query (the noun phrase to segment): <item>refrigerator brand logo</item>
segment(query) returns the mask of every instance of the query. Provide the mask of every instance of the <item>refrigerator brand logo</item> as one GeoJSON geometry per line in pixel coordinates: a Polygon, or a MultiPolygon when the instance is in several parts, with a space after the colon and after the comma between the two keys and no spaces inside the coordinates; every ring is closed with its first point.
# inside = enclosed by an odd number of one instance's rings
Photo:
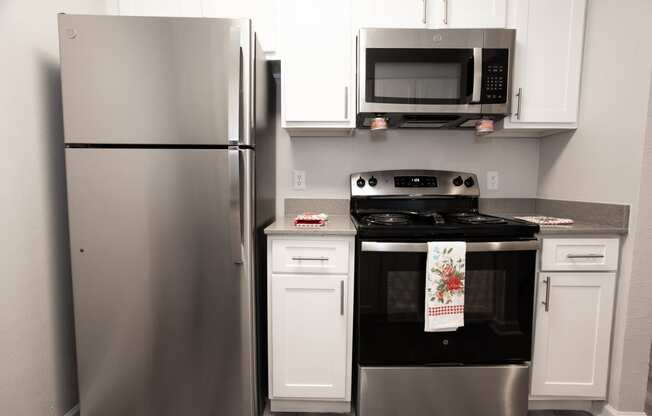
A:
{"type": "Polygon", "coordinates": [[[69,39],[75,39],[77,36],[77,32],[75,29],[71,28],[67,28],[65,31],[66,35],[69,39]]]}
{"type": "Polygon", "coordinates": [[[441,34],[435,34],[433,37],[433,41],[436,42],[440,42],[444,39],[443,38],[441,34]]]}

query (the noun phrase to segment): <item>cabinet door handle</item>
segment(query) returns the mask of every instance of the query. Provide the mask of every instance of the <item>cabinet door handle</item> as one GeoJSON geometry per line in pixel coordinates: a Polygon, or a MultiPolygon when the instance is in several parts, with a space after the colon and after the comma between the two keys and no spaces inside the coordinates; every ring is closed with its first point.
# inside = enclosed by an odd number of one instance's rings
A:
{"type": "Polygon", "coordinates": [[[444,25],[448,25],[448,0],[443,0],[444,11],[443,16],[443,23],[444,25]]]}
{"type": "Polygon", "coordinates": [[[327,257],[292,257],[292,260],[295,261],[327,261],[330,259],[327,257]]]}
{"type": "Polygon", "coordinates": [[[428,0],[423,0],[423,18],[422,20],[424,25],[426,25],[428,21],[427,18],[427,4],[428,0]]]}
{"type": "Polygon", "coordinates": [[[518,91],[517,95],[516,93],[517,101],[517,108],[515,116],[516,116],[517,120],[520,120],[521,114],[521,110],[522,92],[522,88],[519,88],[518,91]]]}
{"type": "Polygon", "coordinates": [[[587,259],[596,258],[604,258],[605,256],[606,255],[594,253],[596,254],[588,253],[590,254],[568,254],[565,256],[569,259],[574,259],[589,258],[587,259]]]}
{"type": "Polygon", "coordinates": [[[344,89],[344,99],[345,97],[344,104],[344,118],[347,119],[348,119],[349,111],[348,107],[349,105],[349,97],[348,86],[345,86],[344,89]]]}
{"type": "Polygon", "coordinates": [[[340,283],[340,315],[343,316],[344,316],[344,280],[341,280],[340,283]]]}
{"type": "Polygon", "coordinates": [[[547,276],[544,280],[544,282],[543,282],[546,286],[545,301],[541,302],[543,303],[545,312],[549,312],[550,300],[550,288],[551,280],[550,276],[547,276]]]}

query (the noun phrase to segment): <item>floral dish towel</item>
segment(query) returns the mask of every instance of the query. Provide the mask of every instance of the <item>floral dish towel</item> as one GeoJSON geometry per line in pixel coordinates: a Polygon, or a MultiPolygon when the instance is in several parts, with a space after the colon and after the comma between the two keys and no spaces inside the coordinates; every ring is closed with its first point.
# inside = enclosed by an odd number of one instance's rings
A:
{"type": "Polygon", "coordinates": [[[465,272],[466,242],[428,242],[428,248],[425,293],[425,332],[438,332],[455,331],[459,327],[464,326],[464,306],[465,272]]]}

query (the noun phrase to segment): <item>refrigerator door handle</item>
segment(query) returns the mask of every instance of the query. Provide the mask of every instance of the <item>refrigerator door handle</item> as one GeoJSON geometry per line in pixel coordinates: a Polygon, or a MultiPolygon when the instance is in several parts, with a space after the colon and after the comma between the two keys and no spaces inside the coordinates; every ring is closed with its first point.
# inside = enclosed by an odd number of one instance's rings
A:
{"type": "Polygon", "coordinates": [[[229,147],[228,153],[229,185],[230,200],[229,209],[230,209],[229,218],[231,254],[233,263],[238,264],[243,263],[243,254],[241,220],[241,205],[240,182],[240,150],[236,147],[229,147]]]}
{"type": "Polygon", "coordinates": [[[227,131],[229,145],[237,145],[240,141],[240,127],[241,91],[242,67],[242,54],[240,41],[241,39],[241,27],[235,24],[230,30],[230,46],[232,59],[230,61],[230,65],[228,79],[228,86],[227,131]]]}

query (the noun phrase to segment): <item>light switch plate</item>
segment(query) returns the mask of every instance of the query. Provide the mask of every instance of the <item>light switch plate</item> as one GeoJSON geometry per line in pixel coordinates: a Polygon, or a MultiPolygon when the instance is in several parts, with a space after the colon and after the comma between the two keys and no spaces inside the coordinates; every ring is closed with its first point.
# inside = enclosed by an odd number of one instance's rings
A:
{"type": "Polygon", "coordinates": [[[293,189],[298,190],[305,190],[306,188],[306,171],[300,170],[294,170],[293,173],[293,189]]]}
{"type": "Polygon", "coordinates": [[[487,174],[487,182],[486,180],[488,190],[498,190],[499,188],[499,172],[497,171],[488,171],[487,174]]]}

